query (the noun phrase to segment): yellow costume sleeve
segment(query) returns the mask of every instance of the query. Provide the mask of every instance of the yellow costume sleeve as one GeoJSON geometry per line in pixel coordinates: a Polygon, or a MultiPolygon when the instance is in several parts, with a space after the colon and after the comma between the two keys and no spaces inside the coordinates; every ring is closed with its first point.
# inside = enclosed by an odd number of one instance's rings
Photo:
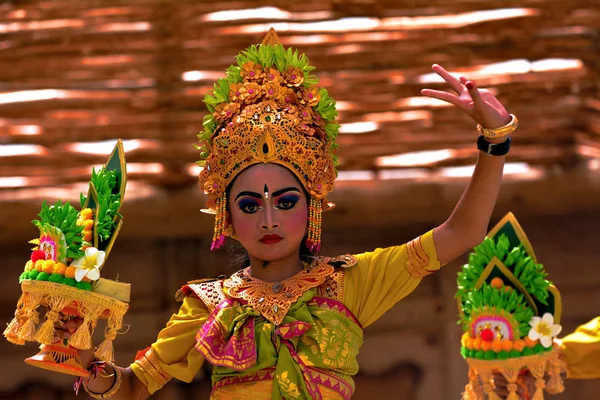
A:
{"type": "Polygon", "coordinates": [[[383,249],[379,248],[371,252],[356,255],[357,264],[345,271],[344,296],[344,304],[351,310],[361,323],[365,327],[373,323],[395,304],[413,291],[424,277],[440,268],[434,243],[432,230],[406,244],[383,249]]]}
{"type": "Polygon", "coordinates": [[[161,330],[156,341],[146,352],[143,356],[137,358],[131,367],[135,374],[147,388],[151,395],[160,389],[172,378],[187,382],[191,382],[203,363],[204,359],[200,352],[194,347],[196,343],[195,336],[206,320],[209,314],[203,302],[195,297],[186,296],[178,312],[171,317],[165,328],[161,330]]]}
{"type": "Polygon", "coordinates": [[[577,328],[575,332],[564,337],[561,345],[565,361],[567,362],[569,378],[582,379],[587,379],[600,378],[600,316],[577,328]]]}

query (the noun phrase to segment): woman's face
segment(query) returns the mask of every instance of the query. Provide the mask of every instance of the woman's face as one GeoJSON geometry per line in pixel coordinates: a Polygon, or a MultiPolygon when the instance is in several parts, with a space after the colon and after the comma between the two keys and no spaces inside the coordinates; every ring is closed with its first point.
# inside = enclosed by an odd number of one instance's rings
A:
{"type": "Polygon", "coordinates": [[[308,211],[307,200],[301,185],[292,173],[285,168],[276,164],[255,164],[239,174],[232,185],[229,195],[229,209],[235,235],[250,256],[263,261],[277,261],[291,256],[298,255],[301,242],[304,238],[307,227],[307,215],[308,211]]]}

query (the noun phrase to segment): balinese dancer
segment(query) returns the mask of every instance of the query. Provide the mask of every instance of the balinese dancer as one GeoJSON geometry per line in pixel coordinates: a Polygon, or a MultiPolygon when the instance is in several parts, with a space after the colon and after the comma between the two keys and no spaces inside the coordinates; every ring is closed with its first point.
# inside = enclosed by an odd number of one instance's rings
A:
{"type": "Polygon", "coordinates": [[[325,88],[320,87],[306,56],[281,45],[275,31],[270,31],[261,45],[251,46],[237,56],[237,65],[231,66],[205,99],[209,111],[200,138],[200,183],[208,197],[207,210],[216,215],[212,249],[220,248],[228,237],[240,242],[248,255],[245,268],[224,279],[212,279],[189,282],[175,295],[182,305],[151,346],[140,352],[129,368],[107,363],[104,371],[84,383],[85,390],[95,398],[145,399],[173,378],[190,382],[205,361],[214,365],[212,399],[350,399],[354,391],[353,376],[358,372],[357,355],[363,341],[363,328],[369,326],[397,302],[412,292],[423,278],[483,240],[499,192],[504,162],[510,146],[509,134],[515,130],[518,122],[489,91],[478,89],[474,81],[463,77],[456,79],[438,64],[432,67],[456,93],[425,89],[421,94],[451,103],[478,123],[477,148],[481,150],[472,179],[450,217],[439,226],[407,243],[362,254],[331,257],[316,256],[320,246],[322,213],[334,207],[327,199],[336,179],[336,106],[325,88]]]}

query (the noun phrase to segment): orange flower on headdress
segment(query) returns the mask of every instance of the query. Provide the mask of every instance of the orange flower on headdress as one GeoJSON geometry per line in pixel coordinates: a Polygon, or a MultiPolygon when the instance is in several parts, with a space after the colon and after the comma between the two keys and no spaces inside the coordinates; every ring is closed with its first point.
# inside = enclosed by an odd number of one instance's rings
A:
{"type": "Polygon", "coordinates": [[[239,112],[240,108],[240,104],[233,102],[231,103],[223,103],[217,106],[213,114],[214,118],[219,122],[226,122],[232,119],[239,112]]]}
{"type": "Polygon", "coordinates": [[[313,86],[308,89],[302,90],[298,93],[298,97],[301,104],[306,105],[313,107],[317,106],[321,98],[319,91],[317,86],[313,86]]]}
{"type": "Polygon", "coordinates": [[[275,68],[270,67],[272,68],[265,68],[264,72],[265,72],[264,76],[265,82],[274,83],[280,84],[279,83],[281,79],[281,73],[275,68]]]}
{"type": "Polygon", "coordinates": [[[236,102],[241,101],[242,90],[244,86],[243,83],[234,83],[229,85],[229,101],[232,102],[236,102]]]}
{"type": "Polygon", "coordinates": [[[282,96],[286,95],[284,94],[285,90],[277,83],[266,83],[263,87],[264,94],[267,99],[271,100],[275,100],[282,99],[282,96]]]}
{"type": "Polygon", "coordinates": [[[302,123],[300,123],[298,127],[299,130],[304,134],[308,136],[313,136],[315,133],[315,129],[310,126],[310,125],[302,123]]]}
{"type": "Polygon", "coordinates": [[[290,88],[286,87],[280,87],[280,91],[275,98],[278,104],[282,108],[288,108],[294,106],[298,103],[298,99],[296,94],[294,90],[290,88]]]}
{"type": "Polygon", "coordinates": [[[303,84],[304,80],[304,75],[302,71],[298,68],[293,67],[289,67],[284,73],[284,80],[288,87],[299,87],[303,84]]]}
{"type": "Polygon", "coordinates": [[[309,125],[313,123],[313,113],[311,109],[307,107],[302,107],[302,106],[298,108],[298,117],[301,123],[304,124],[309,125]]]}
{"type": "Polygon", "coordinates": [[[332,186],[328,183],[326,183],[324,176],[320,174],[317,174],[312,181],[308,182],[308,189],[310,194],[316,198],[320,199],[324,198],[327,193],[332,190],[332,186]]]}
{"type": "Polygon", "coordinates": [[[225,186],[223,181],[217,174],[213,174],[207,178],[203,186],[204,193],[208,195],[212,195],[221,194],[225,190],[225,186]]]}
{"type": "Polygon", "coordinates": [[[248,83],[244,83],[243,87],[241,90],[241,94],[240,99],[246,104],[252,104],[256,102],[262,95],[262,87],[255,83],[251,83],[247,82],[248,83]]]}
{"type": "Polygon", "coordinates": [[[256,81],[264,77],[264,72],[262,66],[252,61],[249,61],[242,65],[241,69],[240,74],[244,81],[245,82],[252,81],[256,81]]]}

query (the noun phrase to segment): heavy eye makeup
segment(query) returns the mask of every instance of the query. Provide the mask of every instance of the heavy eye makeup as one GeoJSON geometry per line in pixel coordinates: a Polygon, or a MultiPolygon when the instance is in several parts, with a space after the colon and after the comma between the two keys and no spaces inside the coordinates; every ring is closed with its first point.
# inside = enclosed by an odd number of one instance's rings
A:
{"type": "Polygon", "coordinates": [[[298,195],[293,194],[289,194],[281,197],[277,200],[276,208],[283,210],[289,210],[295,207],[295,206],[299,201],[300,199],[298,195]]]}
{"type": "Polygon", "coordinates": [[[247,214],[252,214],[257,212],[262,207],[262,203],[254,198],[246,197],[241,199],[237,202],[237,204],[240,210],[247,214]]]}

